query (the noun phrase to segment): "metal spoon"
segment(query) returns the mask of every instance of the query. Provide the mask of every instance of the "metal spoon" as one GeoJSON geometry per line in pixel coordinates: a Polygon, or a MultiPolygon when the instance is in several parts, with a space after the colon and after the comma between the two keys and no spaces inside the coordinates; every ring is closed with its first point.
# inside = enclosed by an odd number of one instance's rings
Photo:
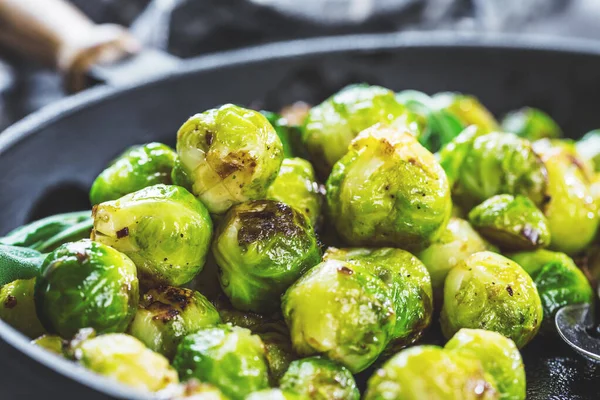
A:
{"type": "Polygon", "coordinates": [[[584,356],[595,361],[600,361],[600,301],[598,297],[599,293],[597,289],[593,304],[584,304],[572,305],[564,307],[558,311],[555,317],[555,322],[558,332],[562,339],[574,349],[584,356]]]}

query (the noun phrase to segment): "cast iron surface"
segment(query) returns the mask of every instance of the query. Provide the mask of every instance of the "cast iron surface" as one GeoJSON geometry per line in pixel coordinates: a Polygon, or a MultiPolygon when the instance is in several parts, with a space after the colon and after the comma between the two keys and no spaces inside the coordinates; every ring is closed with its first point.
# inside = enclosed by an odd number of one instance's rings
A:
{"type": "MultiPolygon", "coordinates": [[[[118,89],[103,87],[92,89],[39,112],[10,128],[0,136],[0,235],[27,221],[53,213],[88,208],[87,191],[92,181],[109,160],[129,145],[156,140],[173,145],[177,128],[191,114],[227,102],[274,109],[297,100],[317,103],[348,83],[363,82],[382,85],[396,90],[415,89],[431,93],[449,90],[473,93],[497,115],[525,105],[540,107],[555,117],[569,137],[577,137],[591,129],[600,127],[600,46],[590,42],[552,41],[506,37],[454,37],[439,33],[359,36],[300,41],[214,55],[187,62],[179,73],[140,85],[118,89]]],[[[136,398],[121,387],[107,382],[27,344],[24,338],[0,321],[0,382],[4,399],[41,398],[82,399],[136,398]]],[[[528,380],[528,399],[595,399],[599,397],[600,365],[584,360],[554,336],[538,337],[523,350],[528,380]]]]}

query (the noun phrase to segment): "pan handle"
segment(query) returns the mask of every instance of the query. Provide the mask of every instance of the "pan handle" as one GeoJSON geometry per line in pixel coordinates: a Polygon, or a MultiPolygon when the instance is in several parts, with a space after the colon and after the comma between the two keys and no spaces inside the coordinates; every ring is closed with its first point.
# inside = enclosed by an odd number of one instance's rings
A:
{"type": "Polygon", "coordinates": [[[0,43],[23,55],[56,69],[65,76],[65,85],[69,91],[76,91],[85,88],[86,75],[93,65],[114,62],[136,53],[141,49],[140,44],[122,27],[110,24],[96,25],[75,7],[62,0],[0,0],[0,43]]]}

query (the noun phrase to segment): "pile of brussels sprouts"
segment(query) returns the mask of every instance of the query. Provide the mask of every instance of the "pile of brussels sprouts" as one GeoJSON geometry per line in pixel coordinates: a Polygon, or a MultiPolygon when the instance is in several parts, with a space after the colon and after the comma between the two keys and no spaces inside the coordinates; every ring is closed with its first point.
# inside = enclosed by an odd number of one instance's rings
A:
{"type": "Polygon", "coordinates": [[[255,400],[278,399],[505,399],[525,399],[525,372],[519,350],[539,334],[553,335],[552,316],[563,305],[590,302],[594,292],[575,260],[594,250],[600,214],[600,132],[591,132],[578,142],[565,139],[556,123],[542,111],[528,108],[509,114],[501,124],[473,97],[452,92],[430,96],[414,91],[395,93],[379,86],[351,85],[313,108],[296,109],[291,116],[256,111],[229,104],[194,115],[178,129],[176,151],[159,142],[133,147],[114,160],[94,181],[90,194],[93,212],[56,215],[17,229],[0,240],[0,317],[45,349],[134,388],[158,393],[163,398],[255,400]],[[419,343],[426,329],[440,330],[448,341],[443,347],[419,343]],[[372,366],[371,375],[361,396],[354,377],[372,366]]]}

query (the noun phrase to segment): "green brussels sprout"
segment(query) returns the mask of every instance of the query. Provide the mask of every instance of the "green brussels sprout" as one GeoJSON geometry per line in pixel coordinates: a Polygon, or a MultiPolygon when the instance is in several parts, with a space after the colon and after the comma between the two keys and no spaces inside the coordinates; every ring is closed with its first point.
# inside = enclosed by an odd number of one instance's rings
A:
{"type": "Polygon", "coordinates": [[[206,383],[201,383],[194,379],[178,385],[173,385],[160,392],[159,398],[167,398],[170,400],[229,400],[216,386],[206,383]]]}
{"type": "Polygon", "coordinates": [[[223,290],[235,308],[264,313],[272,312],[279,309],[279,299],[283,292],[307,270],[320,262],[321,254],[313,229],[304,214],[283,203],[269,200],[256,200],[232,207],[218,226],[213,243],[213,254],[221,272],[219,279],[223,290]]]}
{"type": "Polygon", "coordinates": [[[63,354],[64,340],[63,342],[62,338],[56,335],[51,335],[45,334],[31,341],[32,344],[36,345],[45,349],[51,352],[62,356],[63,354]]]}
{"type": "Polygon", "coordinates": [[[266,118],[258,112],[233,105],[227,104],[217,109],[213,109],[195,115],[182,125],[177,134],[177,152],[180,160],[175,166],[173,173],[173,183],[186,187],[202,201],[212,214],[222,214],[232,206],[246,201],[265,198],[268,187],[277,176],[283,159],[283,146],[275,130],[266,118]]]}
{"type": "Polygon", "coordinates": [[[358,265],[336,260],[326,260],[311,269],[290,287],[282,298],[282,309],[285,320],[289,328],[294,350],[299,356],[308,356],[321,354],[345,366],[353,373],[357,373],[365,369],[377,359],[391,339],[394,332],[396,317],[392,295],[387,285],[380,279],[358,265]]]}
{"type": "Polygon", "coordinates": [[[459,205],[468,209],[497,194],[523,195],[530,198],[537,206],[542,206],[547,199],[546,194],[546,169],[541,159],[534,151],[530,142],[513,134],[495,132],[482,135],[479,130],[472,128],[463,132],[440,153],[441,164],[448,174],[453,185],[453,196],[459,205]]]}
{"type": "Polygon", "coordinates": [[[291,340],[286,328],[285,332],[274,330],[268,330],[261,332],[257,332],[257,334],[261,339],[265,347],[265,355],[269,370],[269,375],[271,383],[275,386],[279,384],[281,378],[288,369],[290,363],[296,359],[297,357],[292,348],[291,340]]]}
{"type": "Polygon", "coordinates": [[[281,380],[281,388],[288,391],[297,393],[303,398],[313,400],[359,400],[360,396],[356,383],[352,374],[348,369],[330,360],[319,357],[311,357],[292,362],[289,368],[281,380]]]}
{"type": "Polygon", "coordinates": [[[212,223],[208,212],[202,203],[181,186],[156,185],[125,196],[118,200],[104,203],[94,207],[94,228],[92,234],[92,239],[110,246],[124,253],[134,261],[143,277],[159,283],[178,286],[190,281],[202,270],[210,245],[212,233],[212,223]]]}
{"type": "Polygon", "coordinates": [[[438,109],[443,109],[455,115],[464,126],[474,125],[478,127],[483,131],[487,133],[498,130],[499,126],[495,118],[478,99],[473,96],[458,93],[444,92],[433,95],[433,101],[435,102],[438,109]]]}
{"type": "Polygon", "coordinates": [[[443,292],[444,281],[448,273],[455,265],[474,253],[487,250],[494,250],[493,246],[486,242],[472,227],[469,222],[463,219],[452,217],[449,222],[444,232],[438,240],[417,255],[420,260],[424,263],[430,275],[434,297],[437,299],[441,299],[443,292]]]}
{"type": "Polygon", "coordinates": [[[317,183],[314,171],[312,165],[306,160],[299,158],[288,158],[283,161],[279,174],[267,191],[267,198],[285,203],[306,215],[309,219],[313,227],[317,227],[321,214],[321,209],[323,201],[324,188],[317,183]]]}
{"type": "Polygon", "coordinates": [[[554,326],[554,318],[556,311],[564,306],[572,304],[591,303],[593,299],[593,291],[586,277],[570,257],[563,253],[544,250],[536,250],[538,251],[516,253],[509,256],[517,263],[530,275],[539,293],[544,311],[544,329],[549,332],[554,326]]]}
{"type": "Polygon", "coordinates": [[[543,209],[549,224],[551,235],[551,249],[569,254],[575,254],[587,247],[595,237],[599,222],[598,209],[593,197],[590,172],[574,150],[568,144],[552,142],[547,139],[535,142],[534,148],[541,156],[546,168],[548,181],[547,190],[549,200],[543,209]]]}
{"type": "Polygon", "coordinates": [[[523,196],[497,195],[486,200],[471,210],[469,214],[469,220],[473,227],[483,236],[491,242],[504,249],[511,250],[532,250],[550,245],[551,236],[548,222],[543,214],[529,198],[523,196]]]}
{"type": "Polygon", "coordinates": [[[251,333],[248,329],[223,325],[203,329],[187,336],[183,339],[178,347],[173,363],[182,380],[188,380],[192,378],[215,385],[227,396],[234,400],[243,399],[248,395],[253,392],[268,388],[269,384],[268,370],[263,343],[259,337],[251,333]]]}
{"type": "Polygon", "coordinates": [[[300,396],[295,393],[289,391],[278,389],[266,389],[261,391],[255,392],[247,396],[245,400],[302,400],[306,398],[300,396]]]}
{"type": "Polygon", "coordinates": [[[41,276],[37,279],[35,289],[35,299],[37,314],[48,331],[57,333],[64,338],[70,338],[80,329],[87,327],[95,329],[99,333],[124,332],[134,316],[138,303],[139,290],[135,264],[127,256],[108,246],[87,239],[76,242],[64,244],[47,256],[41,268],[41,276]]]}
{"type": "Polygon", "coordinates": [[[178,383],[177,373],[169,364],[168,360],[160,354],[156,353],[145,347],[143,343],[131,336],[124,334],[112,333],[81,341],[75,345],[74,352],[75,359],[85,367],[97,373],[108,377],[135,388],[155,392],[165,388],[172,384],[178,383]]]}
{"type": "Polygon", "coordinates": [[[396,97],[399,102],[403,104],[411,111],[421,119],[421,133],[418,138],[420,143],[429,150],[434,152],[439,150],[462,132],[465,127],[456,115],[443,108],[438,107],[438,103],[424,93],[412,90],[408,90],[398,93],[396,97]]]}
{"type": "Polygon", "coordinates": [[[143,145],[131,147],[111,163],[96,179],[92,185],[90,192],[90,200],[93,205],[108,201],[115,200],[125,195],[156,184],[172,184],[171,175],[177,155],[170,147],[160,143],[150,143],[143,145]]]}
{"type": "Polygon", "coordinates": [[[418,143],[414,137],[405,131],[379,126],[375,126],[362,132],[352,143],[349,151],[335,166],[327,182],[327,202],[338,233],[348,244],[360,246],[389,246],[415,250],[426,247],[441,235],[449,219],[452,207],[448,182],[445,174],[433,155],[418,143]]]}
{"type": "Polygon", "coordinates": [[[141,341],[152,350],[160,353],[170,359],[174,356],[178,343],[183,337],[200,329],[215,325],[221,322],[220,316],[214,306],[200,293],[189,289],[167,286],[148,290],[142,297],[140,305],[132,322],[127,332],[141,341]]]}
{"type": "Polygon", "coordinates": [[[0,319],[31,338],[38,337],[46,332],[36,313],[34,298],[35,284],[36,278],[24,280],[16,280],[1,287],[0,290],[0,319]]]}
{"type": "Polygon", "coordinates": [[[546,113],[536,108],[526,107],[509,113],[503,120],[502,125],[503,131],[510,132],[528,140],[533,141],[545,138],[560,138],[563,134],[561,129],[555,121],[546,113]]]}
{"type": "Polygon", "coordinates": [[[360,132],[376,124],[391,125],[401,125],[413,128],[412,133],[416,132],[413,119],[408,113],[405,107],[396,100],[394,92],[383,87],[361,84],[348,86],[310,110],[303,127],[302,138],[317,171],[321,177],[326,177],[335,163],[346,153],[351,142],[360,132]]]}
{"type": "Polygon", "coordinates": [[[526,400],[526,379],[523,361],[518,349],[513,341],[498,333],[479,329],[460,329],[445,346],[446,350],[457,352],[466,357],[474,357],[480,361],[485,371],[493,377],[501,400],[526,400]]]}
{"type": "Polygon", "coordinates": [[[490,400],[497,399],[498,395],[493,378],[485,372],[479,360],[471,357],[463,357],[456,353],[444,350],[436,346],[424,345],[403,350],[390,359],[377,371],[372,375],[368,382],[364,400],[461,400],[490,400]]]}
{"type": "Polygon", "coordinates": [[[446,278],[444,290],[444,302],[441,314],[442,331],[448,339],[462,328],[484,329],[498,332],[510,338],[521,348],[529,342],[537,333],[543,318],[543,310],[538,292],[531,278],[518,264],[498,254],[487,251],[473,254],[453,268],[446,278]]]}
{"type": "Polygon", "coordinates": [[[584,160],[591,163],[595,172],[600,172],[600,130],[594,130],[587,133],[578,141],[576,145],[576,149],[578,153],[584,160]]]}
{"type": "Polygon", "coordinates": [[[405,347],[416,341],[430,324],[433,310],[431,279],[425,265],[412,254],[404,250],[391,248],[369,249],[358,248],[354,249],[343,249],[329,248],[324,257],[325,261],[330,259],[346,261],[359,266],[381,279],[390,289],[396,316],[396,322],[391,338],[392,342],[387,350],[405,347]]]}

